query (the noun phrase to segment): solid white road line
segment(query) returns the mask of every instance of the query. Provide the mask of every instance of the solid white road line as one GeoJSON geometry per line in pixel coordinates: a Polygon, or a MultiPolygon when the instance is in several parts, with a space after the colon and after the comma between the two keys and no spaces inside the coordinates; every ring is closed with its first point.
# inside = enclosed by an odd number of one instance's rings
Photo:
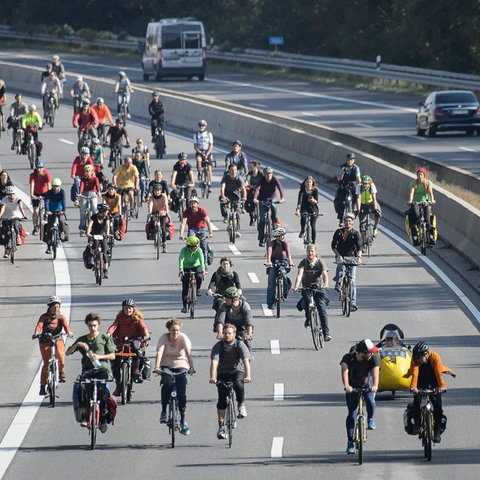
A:
{"type": "Polygon", "coordinates": [[[248,275],[252,283],[257,284],[255,283],[260,283],[260,282],[257,276],[254,272],[249,272],[248,275]]]}
{"type": "Polygon", "coordinates": [[[219,230],[217,226],[213,224],[215,223],[211,222],[212,230],[213,231],[217,231],[219,230]]]}
{"type": "Polygon", "coordinates": [[[459,149],[465,151],[470,152],[474,152],[474,153],[478,152],[474,149],[466,147],[459,147],[459,149]]]}
{"type": "Polygon", "coordinates": [[[229,244],[228,247],[234,255],[238,256],[242,254],[241,253],[235,245],[229,244]]]}
{"type": "Polygon", "coordinates": [[[271,340],[270,342],[270,346],[271,354],[273,355],[280,354],[280,345],[279,340],[271,340]]]}
{"type": "Polygon", "coordinates": [[[74,142],[64,139],[59,139],[60,142],[65,143],[69,145],[74,145],[74,142]]]}
{"type": "Polygon", "coordinates": [[[284,437],[273,437],[271,451],[271,458],[282,458],[282,454],[283,448],[284,437]]]}
{"type": "Polygon", "coordinates": [[[359,126],[365,128],[372,129],[376,127],[373,126],[368,124],[360,123],[356,123],[353,125],[359,126]]]}
{"type": "Polygon", "coordinates": [[[268,308],[267,304],[262,304],[262,308],[264,313],[264,316],[269,317],[273,316],[273,310],[269,309],[268,308]]]}
{"type": "Polygon", "coordinates": [[[265,104],[255,103],[250,103],[248,104],[254,107],[263,108],[267,109],[268,107],[269,106],[265,104]]]}
{"type": "Polygon", "coordinates": [[[282,383],[275,383],[274,386],[274,396],[273,400],[276,401],[283,401],[284,399],[284,384],[282,383]]]}

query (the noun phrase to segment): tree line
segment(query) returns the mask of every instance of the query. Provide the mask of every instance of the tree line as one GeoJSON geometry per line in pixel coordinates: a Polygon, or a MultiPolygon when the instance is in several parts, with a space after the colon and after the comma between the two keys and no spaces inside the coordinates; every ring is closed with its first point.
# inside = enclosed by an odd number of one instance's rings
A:
{"type": "Polygon", "coordinates": [[[51,0],[44,2],[29,0],[3,0],[3,22],[21,30],[34,31],[45,29],[62,34],[66,23],[74,32],[87,28],[95,32],[111,32],[124,35],[143,36],[149,21],[177,17],[194,17],[204,22],[208,37],[221,49],[244,48],[270,49],[269,37],[283,37],[285,43],[279,48],[285,52],[373,61],[379,54],[386,63],[477,74],[480,66],[480,0],[309,0],[134,0],[51,0]]]}

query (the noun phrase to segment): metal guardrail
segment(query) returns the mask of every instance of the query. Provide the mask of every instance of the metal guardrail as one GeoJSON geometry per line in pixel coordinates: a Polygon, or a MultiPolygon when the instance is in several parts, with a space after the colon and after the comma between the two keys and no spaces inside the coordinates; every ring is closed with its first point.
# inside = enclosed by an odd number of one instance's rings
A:
{"type": "MultiPolygon", "coordinates": [[[[468,89],[480,91],[480,76],[389,64],[346,59],[314,56],[250,49],[227,52],[221,52],[213,48],[208,53],[209,58],[222,61],[290,68],[313,71],[320,71],[407,82],[426,85],[442,87],[468,89]]],[[[140,52],[144,44],[144,37],[127,37],[124,41],[113,38],[108,40],[89,39],[68,35],[61,37],[53,35],[38,33],[17,32],[8,26],[0,25],[0,38],[11,38],[53,43],[64,43],[70,45],[88,45],[106,48],[128,50],[140,52]]]]}

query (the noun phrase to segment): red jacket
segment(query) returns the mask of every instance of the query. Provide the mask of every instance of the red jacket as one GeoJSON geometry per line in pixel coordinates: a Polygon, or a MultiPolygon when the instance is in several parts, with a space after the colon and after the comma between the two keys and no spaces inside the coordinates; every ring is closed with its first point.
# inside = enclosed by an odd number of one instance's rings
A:
{"type": "Polygon", "coordinates": [[[82,130],[90,130],[93,126],[95,129],[98,125],[98,118],[96,113],[90,107],[86,114],[80,108],[75,114],[73,120],[73,126],[78,128],[80,125],[82,130]]]}

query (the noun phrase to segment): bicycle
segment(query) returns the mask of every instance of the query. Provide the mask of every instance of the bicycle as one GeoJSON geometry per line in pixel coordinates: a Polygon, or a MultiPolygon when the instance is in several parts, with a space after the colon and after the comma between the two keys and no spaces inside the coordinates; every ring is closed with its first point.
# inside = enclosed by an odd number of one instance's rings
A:
{"type": "Polygon", "coordinates": [[[186,305],[187,311],[190,315],[190,318],[194,318],[195,305],[196,301],[196,271],[189,271],[189,280],[187,293],[186,300],[186,305]]]}
{"type": "Polygon", "coordinates": [[[349,317],[351,312],[352,304],[352,284],[351,267],[356,266],[358,262],[356,257],[344,257],[342,262],[340,262],[343,268],[343,273],[342,280],[340,288],[340,301],[342,309],[342,315],[349,317]]]}
{"type": "Polygon", "coordinates": [[[164,131],[166,123],[162,122],[159,126],[157,121],[155,128],[153,137],[154,149],[156,153],[156,159],[162,159],[164,154],[166,153],[165,148],[166,144],[164,131]]]}
{"type": "MultiPolygon", "coordinates": [[[[85,220],[85,228],[87,228],[89,223],[92,216],[92,213],[90,201],[91,197],[82,194],[78,194],[76,199],[82,202],[85,202],[85,208],[84,212],[85,220]]],[[[82,237],[82,232],[81,235],[82,237]]]]}
{"type": "Polygon", "coordinates": [[[58,361],[56,357],[56,341],[64,335],[62,333],[55,335],[49,332],[45,332],[33,336],[33,339],[40,338],[47,341],[51,347],[50,357],[48,363],[48,371],[46,388],[50,406],[54,409],[56,402],[56,391],[59,381],[59,374],[58,361]]]}
{"type": "Polygon", "coordinates": [[[51,127],[52,129],[54,126],[56,109],[55,102],[55,97],[53,93],[49,93],[45,95],[45,103],[44,101],[45,108],[44,115],[45,119],[45,123],[51,127]]]}
{"type": "Polygon", "coordinates": [[[15,130],[14,141],[14,148],[17,155],[21,155],[22,153],[22,147],[24,140],[24,131],[21,127],[20,122],[17,118],[16,123],[17,121],[17,126],[15,130]]]}
{"type": "Polygon", "coordinates": [[[120,93],[118,94],[117,95],[117,100],[119,107],[118,118],[122,119],[124,127],[125,125],[126,127],[128,116],[128,108],[127,97],[125,93],[120,93]],[[122,101],[118,102],[119,98],[122,101]]]}
{"type": "Polygon", "coordinates": [[[285,276],[287,272],[288,273],[287,269],[288,267],[276,260],[275,264],[271,265],[265,264],[268,268],[275,268],[275,297],[274,301],[276,306],[276,314],[277,318],[280,318],[281,308],[281,303],[285,301],[284,288],[284,278],[281,269],[284,268],[285,270],[285,276]]]}
{"type": "Polygon", "coordinates": [[[63,212],[59,213],[55,212],[51,214],[55,216],[53,225],[50,228],[48,234],[48,241],[47,245],[51,250],[52,260],[55,260],[57,256],[57,252],[58,248],[62,245],[60,237],[59,224],[59,216],[63,214],[63,212]]]}
{"type": "Polygon", "coordinates": [[[303,236],[303,243],[305,247],[313,243],[313,231],[311,221],[312,218],[316,218],[319,216],[323,216],[317,212],[311,213],[313,212],[302,212],[301,215],[305,220],[305,224],[303,236]]]}
{"type": "Polygon", "coordinates": [[[111,167],[112,171],[113,173],[117,167],[121,165],[122,161],[122,149],[123,145],[116,143],[114,143],[114,144],[110,146],[111,151],[110,156],[109,167],[111,167]]]}
{"type": "Polygon", "coordinates": [[[28,130],[27,143],[27,157],[29,161],[30,168],[33,170],[35,164],[38,159],[38,155],[37,144],[34,137],[34,133],[36,132],[36,128],[32,128],[28,130]]]}
{"type": "Polygon", "coordinates": [[[202,195],[202,198],[206,198],[208,199],[211,192],[211,186],[209,178],[209,165],[213,165],[211,160],[212,156],[210,156],[207,160],[202,160],[201,165],[201,169],[198,178],[202,195]]]}
{"type": "Polygon", "coordinates": [[[373,227],[370,216],[370,211],[369,213],[368,209],[366,213],[360,222],[360,231],[362,243],[362,252],[366,253],[368,257],[370,257],[374,239],[373,232],[373,227]]]}
{"type": "Polygon", "coordinates": [[[160,372],[172,376],[172,388],[168,402],[167,419],[166,423],[171,437],[171,447],[174,448],[175,446],[175,438],[176,432],[182,433],[181,417],[178,405],[177,394],[176,377],[180,375],[185,375],[188,373],[186,371],[178,372],[174,372],[169,369],[165,367],[160,372]]]}
{"type": "Polygon", "coordinates": [[[36,221],[36,223],[34,226],[39,233],[39,235],[41,235],[43,224],[44,226],[44,221],[46,213],[45,210],[45,202],[44,197],[43,195],[39,195],[35,197],[39,202],[38,209],[38,213],[36,221]]]}
{"type": "Polygon", "coordinates": [[[178,217],[180,222],[182,221],[183,217],[183,213],[185,212],[186,208],[186,199],[185,190],[189,187],[185,185],[177,185],[176,187],[177,191],[178,207],[178,217]]]}
{"type": "Polygon", "coordinates": [[[358,401],[357,412],[355,420],[354,437],[354,443],[358,456],[358,461],[359,465],[363,465],[363,448],[364,444],[367,440],[367,421],[366,410],[364,396],[365,393],[370,391],[370,387],[368,386],[366,387],[358,388],[354,388],[352,392],[358,392],[358,401]]]}
{"type": "MultiPolygon", "coordinates": [[[[98,385],[101,384],[105,385],[113,380],[110,375],[107,379],[93,378],[83,378],[80,376],[76,379],[75,383],[81,385],[85,385],[88,397],[87,424],[90,437],[90,444],[91,450],[95,450],[97,429],[99,428],[101,415],[100,408],[100,403],[101,401],[98,397],[98,385]],[[87,384],[91,386],[91,388],[87,388],[87,384]]],[[[97,370],[93,370],[94,373],[97,370]]]]}
{"type": "Polygon", "coordinates": [[[429,244],[428,238],[427,225],[425,217],[425,213],[424,211],[426,207],[431,205],[431,202],[427,201],[421,202],[415,202],[412,206],[417,204],[420,216],[418,218],[417,223],[419,231],[419,238],[420,242],[419,242],[421,253],[426,256],[427,254],[427,247],[429,244]]]}
{"type": "Polygon", "coordinates": [[[356,185],[355,182],[349,182],[344,187],[346,191],[345,198],[343,204],[344,209],[343,214],[344,215],[347,213],[353,213],[354,204],[355,196],[356,185]]]}
{"type": "Polygon", "coordinates": [[[421,440],[424,451],[424,457],[429,461],[431,461],[432,455],[432,446],[434,434],[434,427],[433,406],[430,399],[430,395],[438,395],[439,393],[438,389],[434,388],[434,389],[427,388],[425,389],[418,389],[418,393],[421,397],[420,404],[420,429],[418,437],[421,440]]]}
{"type": "Polygon", "coordinates": [[[130,204],[130,199],[129,194],[127,189],[120,189],[119,187],[118,192],[121,196],[121,200],[122,216],[124,218],[125,224],[125,232],[129,231],[128,230],[128,226],[129,220],[132,215],[132,210],[130,204]]]}
{"type": "Polygon", "coordinates": [[[307,312],[307,319],[310,326],[314,347],[318,351],[319,349],[324,347],[324,336],[319,314],[315,301],[314,296],[315,292],[321,290],[326,290],[325,289],[314,286],[301,287],[301,292],[308,292],[308,304],[305,300],[305,308],[307,312]]]}
{"type": "Polygon", "coordinates": [[[15,262],[15,253],[17,249],[17,235],[15,229],[15,219],[3,219],[3,226],[5,234],[5,240],[6,252],[10,258],[10,263],[13,265],[15,262]]]}
{"type": "Polygon", "coordinates": [[[138,353],[143,339],[141,338],[131,339],[126,337],[124,338],[114,338],[114,341],[118,341],[122,342],[120,347],[117,347],[115,355],[121,359],[120,366],[120,393],[122,406],[128,402],[130,402],[133,391],[133,387],[134,379],[132,369],[133,357],[138,357],[138,353]]]}
{"type": "Polygon", "coordinates": [[[217,385],[220,384],[228,389],[227,400],[227,407],[225,413],[224,425],[226,428],[226,436],[228,447],[231,449],[233,440],[233,431],[237,426],[237,417],[235,409],[235,393],[233,388],[234,384],[233,382],[217,381],[217,385]]]}
{"type": "Polygon", "coordinates": [[[165,232],[163,232],[161,221],[159,213],[153,214],[154,222],[154,247],[156,251],[156,259],[159,260],[160,256],[160,245],[162,248],[162,253],[166,253],[166,244],[162,240],[165,232]]]}
{"type": "Polygon", "coordinates": [[[240,236],[239,229],[240,231],[240,217],[238,211],[241,206],[241,202],[237,201],[230,200],[228,204],[229,211],[228,213],[228,217],[227,230],[229,238],[230,243],[235,244],[236,238],[240,236]]]}
{"type": "Polygon", "coordinates": [[[78,131],[78,138],[77,149],[80,154],[81,149],[84,147],[91,148],[92,136],[89,130],[79,128],[78,131]]]}
{"type": "Polygon", "coordinates": [[[141,193],[135,189],[133,192],[134,194],[134,202],[132,212],[133,218],[134,216],[137,220],[138,218],[139,212],[141,205],[141,193]]]}
{"type": "Polygon", "coordinates": [[[92,244],[90,247],[93,255],[93,270],[96,282],[96,284],[100,286],[102,284],[103,262],[103,243],[104,235],[93,235],[93,239],[92,244]]]}
{"type": "Polygon", "coordinates": [[[272,214],[271,212],[273,204],[277,204],[280,202],[269,199],[265,201],[260,201],[259,204],[265,206],[264,219],[264,232],[263,241],[264,245],[268,246],[273,237],[273,233],[274,227],[272,223],[272,214]]]}

